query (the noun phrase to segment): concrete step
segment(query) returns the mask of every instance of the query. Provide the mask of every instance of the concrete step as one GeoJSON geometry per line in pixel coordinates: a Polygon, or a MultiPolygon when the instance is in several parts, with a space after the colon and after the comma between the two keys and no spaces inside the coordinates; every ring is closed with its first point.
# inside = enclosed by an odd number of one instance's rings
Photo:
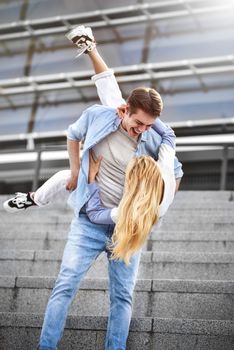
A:
{"type": "MultiPolygon", "coordinates": [[[[46,207],[31,207],[26,210],[14,213],[9,213],[0,208],[0,215],[2,216],[3,220],[7,222],[10,217],[17,221],[21,221],[30,222],[30,217],[33,217],[34,219],[39,221],[45,218],[47,220],[55,218],[63,222],[73,217],[73,210],[68,208],[62,209],[56,209],[47,205],[46,207]]],[[[226,217],[231,216],[234,206],[234,202],[228,202],[224,205],[222,202],[222,208],[218,208],[208,203],[204,203],[207,205],[204,208],[198,207],[195,208],[189,205],[189,203],[184,203],[183,212],[181,209],[182,204],[176,202],[176,201],[171,205],[166,217],[182,217],[180,218],[189,217],[193,217],[195,218],[199,216],[210,217],[208,216],[226,217]]],[[[211,202],[214,204],[220,204],[220,202],[215,203],[211,202]]]]}
{"type": "Polygon", "coordinates": [[[184,215],[173,215],[168,213],[163,219],[163,224],[188,224],[190,223],[197,224],[201,223],[202,224],[209,222],[210,223],[229,224],[233,224],[234,222],[234,218],[233,213],[234,207],[233,210],[229,212],[231,213],[230,214],[220,215],[207,214],[190,215],[190,213],[186,213],[186,211],[184,215]]]}
{"type": "MultiPolygon", "coordinates": [[[[170,210],[167,212],[166,217],[182,217],[180,218],[188,217],[195,218],[200,216],[205,217],[210,217],[214,216],[221,217],[231,217],[234,207],[234,202],[220,203],[221,202],[204,203],[203,207],[199,206],[195,207],[186,202],[182,203],[177,203],[176,201],[170,206],[170,210]],[[182,209],[183,204],[183,211],[182,209]]],[[[4,210],[0,207],[0,215],[1,219],[5,222],[9,221],[9,217],[10,218],[20,222],[30,222],[30,217],[38,221],[45,219],[47,220],[56,218],[56,219],[62,221],[60,222],[69,221],[73,216],[73,210],[69,208],[57,208],[57,209],[52,206],[40,207],[32,207],[22,212],[13,213],[9,213],[4,210]]]]}
{"type": "MultiPolygon", "coordinates": [[[[127,350],[175,350],[230,350],[234,348],[234,318],[233,305],[234,283],[233,277],[234,265],[234,192],[190,191],[178,193],[161,227],[154,228],[147,245],[148,251],[143,251],[134,297],[133,318],[127,350]]],[[[0,332],[0,350],[28,350],[36,349],[46,303],[60,267],[62,251],[68,232],[73,212],[65,203],[57,203],[44,208],[34,208],[17,215],[7,214],[0,208],[1,231],[0,236],[0,332]]],[[[106,316],[108,312],[107,269],[108,261],[103,253],[93,265],[82,283],[81,288],[71,308],[66,330],[59,350],[82,349],[100,350],[104,348],[104,340],[106,329],[106,316]]],[[[0,195],[0,201],[5,198],[0,195]]]]}
{"type": "MultiPolygon", "coordinates": [[[[26,228],[31,227],[32,223],[37,224],[50,225],[52,224],[57,226],[61,224],[66,225],[70,225],[73,215],[61,215],[57,214],[51,215],[44,215],[41,213],[36,215],[32,215],[30,211],[30,215],[25,213],[12,215],[7,213],[1,217],[1,223],[3,228],[9,228],[13,223],[16,225],[20,224],[20,226],[26,228]]],[[[229,214],[225,210],[225,214],[221,214],[209,213],[210,214],[203,213],[195,215],[196,214],[191,215],[188,211],[184,212],[184,215],[178,214],[174,212],[168,212],[163,219],[162,226],[166,224],[187,224],[191,223],[196,224],[202,223],[200,224],[208,223],[213,224],[217,223],[222,224],[234,224],[234,217],[233,215],[234,207],[229,214]]]]}
{"type": "Polygon", "coordinates": [[[224,212],[224,210],[231,210],[234,206],[233,202],[223,201],[216,201],[212,200],[208,201],[191,201],[191,197],[188,201],[184,200],[185,201],[179,201],[176,199],[170,208],[170,210],[176,210],[178,211],[190,209],[191,210],[202,210],[200,209],[208,210],[206,209],[213,210],[217,210],[221,212],[224,212]]]}
{"type": "MultiPolygon", "coordinates": [[[[225,191],[179,191],[176,196],[174,201],[171,207],[169,213],[172,214],[177,212],[183,214],[180,216],[186,215],[186,212],[194,212],[194,214],[203,210],[207,213],[211,214],[215,212],[219,215],[226,215],[225,211],[229,212],[234,209],[234,196],[233,192],[225,191]]],[[[42,208],[34,207],[29,209],[22,213],[22,212],[17,215],[9,214],[4,211],[2,207],[2,204],[5,200],[10,198],[12,196],[0,196],[0,217],[6,215],[10,217],[15,216],[22,217],[30,221],[30,216],[32,215],[42,219],[41,215],[43,213],[45,217],[54,216],[63,216],[72,217],[73,213],[72,209],[65,203],[60,203],[56,202],[52,204],[42,208]],[[29,211],[30,215],[28,216],[29,211]]],[[[20,218],[15,220],[21,220],[20,218]]]]}
{"type": "MultiPolygon", "coordinates": [[[[154,349],[167,350],[179,349],[182,350],[219,350],[223,349],[228,350],[232,350],[234,342],[234,322],[223,320],[197,320],[153,318],[133,318],[130,327],[130,332],[127,345],[127,350],[150,350],[154,349]]],[[[1,350],[20,350],[18,349],[30,350],[35,349],[38,341],[43,318],[42,314],[6,313],[0,313],[0,322],[1,350]]],[[[61,341],[60,350],[97,350],[104,349],[105,332],[107,323],[106,317],[73,316],[69,316],[67,320],[64,336],[61,341]]]]}
{"type": "Polygon", "coordinates": [[[164,241],[154,240],[150,240],[148,241],[147,250],[150,251],[158,251],[162,252],[164,251],[179,252],[177,251],[184,252],[220,252],[218,253],[224,252],[222,253],[234,252],[234,240],[232,241],[211,241],[207,240],[199,241],[164,241]]]}
{"type": "MultiPolygon", "coordinates": [[[[137,280],[134,294],[133,315],[140,317],[147,317],[174,318],[230,320],[234,320],[233,298],[234,296],[234,281],[226,281],[164,280],[146,280],[137,280]]],[[[12,277],[0,276],[0,312],[44,313],[48,299],[55,282],[55,278],[41,277],[12,277]]],[[[109,299],[108,292],[108,279],[83,279],[79,292],[73,303],[69,313],[70,315],[101,316],[107,316],[109,299]]]]}
{"type": "MultiPolygon", "coordinates": [[[[173,279],[182,279],[231,280],[233,279],[234,257],[234,253],[203,253],[181,252],[174,253],[170,252],[143,252],[139,270],[139,278],[162,279],[160,278],[173,279]]],[[[39,251],[27,250],[23,251],[11,250],[0,250],[0,257],[1,262],[0,267],[0,275],[25,276],[53,276],[58,273],[61,261],[61,253],[54,251],[39,251]]],[[[87,277],[91,278],[96,277],[103,278],[107,277],[107,261],[105,254],[101,254],[88,272],[87,277]]]]}
{"type": "MultiPolygon", "coordinates": [[[[220,201],[219,199],[215,200],[205,201],[194,201],[190,199],[182,201],[178,201],[177,197],[176,197],[167,214],[167,216],[172,216],[177,215],[182,216],[191,214],[191,216],[195,216],[200,214],[207,215],[213,215],[215,214],[219,216],[223,215],[226,216],[233,210],[234,206],[234,201],[220,201]],[[181,211],[181,207],[183,204],[183,211],[181,211]]],[[[26,210],[14,213],[9,213],[5,211],[1,204],[0,207],[0,215],[7,215],[7,217],[14,217],[20,221],[23,217],[26,221],[29,214],[38,219],[42,216],[46,218],[56,216],[61,216],[63,221],[68,216],[72,217],[73,213],[73,209],[69,207],[64,205],[58,208],[56,204],[52,205],[45,206],[43,207],[33,206],[26,210]]],[[[2,203],[1,200],[1,195],[0,198],[0,204],[2,203]]]]}
{"type": "MultiPolygon", "coordinates": [[[[209,201],[234,202],[234,192],[232,191],[179,191],[176,195],[176,202],[181,202],[187,201],[185,202],[191,201],[191,198],[194,202],[198,201],[202,202],[209,201]]],[[[14,196],[14,192],[13,194],[4,195],[0,195],[0,201],[3,202],[14,196]]],[[[57,208],[62,208],[67,207],[66,202],[65,204],[61,202],[56,202],[56,203],[52,205],[57,208]]],[[[52,206],[47,206],[50,207],[52,206]]]]}
{"type": "Polygon", "coordinates": [[[38,233],[43,234],[43,233],[47,234],[51,232],[57,231],[59,234],[62,233],[69,233],[70,223],[55,223],[57,222],[51,220],[50,222],[43,222],[42,220],[39,222],[35,222],[33,219],[30,224],[29,224],[22,222],[16,222],[16,223],[12,220],[12,216],[8,219],[10,220],[11,218],[11,225],[8,221],[8,223],[2,223],[1,226],[1,232],[3,232],[7,235],[5,236],[19,234],[24,234],[24,232],[34,232],[31,234],[38,233]]]}
{"type": "MultiPolygon", "coordinates": [[[[151,239],[147,241],[142,250],[155,251],[182,251],[189,252],[187,251],[196,252],[234,252],[234,233],[232,234],[233,238],[227,239],[228,235],[222,234],[223,239],[220,238],[215,240],[210,239],[206,239],[206,235],[203,233],[203,238],[198,240],[194,239],[186,240],[172,239],[157,239],[157,232],[155,235],[151,235],[151,239]]],[[[9,239],[8,236],[0,235],[0,245],[1,249],[14,249],[21,250],[19,249],[34,250],[47,250],[62,251],[64,248],[66,242],[66,238],[62,239],[48,239],[49,234],[44,239],[36,238],[35,239],[30,236],[32,236],[30,232],[28,232],[27,237],[21,238],[19,234],[19,240],[12,235],[14,238],[9,239]]]]}
{"type": "MultiPolygon", "coordinates": [[[[57,231],[59,235],[65,233],[69,233],[70,223],[56,223],[52,221],[48,223],[40,222],[33,222],[30,226],[27,224],[19,222],[10,224],[8,223],[1,223],[1,232],[8,234],[6,235],[24,234],[24,232],[33,231],[33,233],[49,234],[52,232],[57,231]]],[[[173,223],[164,221],[160,228],[153,228],[153,231],[162,232],[172,230],[175,232],[186,231],[190,230],[193,231],[211,232],[218,233],[234,232],[234,223],[205,222],[201,222],[179,223],[173,223]]]]}
{"type": "Polygon", "coordinates": [[[0,243],[1,249],[7,250],[7,249],[11,250],[12,249],[21,250],[19,249],[34,250],[38,249],[41,250],[51,250],[58,251],[62,252],[64,248],[66,241],[65,239],[58,240],[40,239],[0,239],[0,243]]]}
{"type": "MultiPolygon", "coordinates": [[[[172,227],[171,229],[165,230],[153,230],[151,234],[150,235],[150,239],[152,240],[169,241],[173,240],[178,241],[197,241],[195,240],[204,241],[208,241],[206,240],[213,241],[232,241],[234,238],[234,232],[230,232],[226,231],[222,232],[212,231],[200,231],[190,230],[188,227],[186,230],[176,231],[172,227]]],[[[48,235],[51,237],[55,237],[56,233],[51,233],[52,236],[48,235]]],[[[56,237],[61,237],[58,233],[56,237]]]]}
{"type": "MultiPolygon", "coordinates": [[[[234,241],[234,232],[203,231],[199,231],[189,230],[188,229],[179,231],[176,231],[172,228],[168,230],[158,230],[154,229],[150,235],[150,240],[171,241],[173,240],[178,241],[208,241],[234,241]]],[[[45,230],[41,232],[36,231],[33,227],[33,230],[24,230],[23,232],[19,231],[13,232],[9,230],[5,232],[0,230],[0,241],[9,240],[53,240],[51,241],[61,240],[63,241],[67,239],[68,232],[64,231],[54,230],[48,232],[45,230]]]]}
{"type": "Polygon", "coordinates": [[[190,231],[204,231],[202,232],[210,231],[223,233],[224,232],[234,232],[234,223],[230,223],[214,222],[204,221],[206,222],[191,222],[193,221],[185,223],[181,222],[172,223],[174,222],[168,222],[165,220],[162,224],[160,228],[158,228],[158,231],[164,231],[173,230],[174,232],[183,231],[187,231],[189,227],[190,231]]]}

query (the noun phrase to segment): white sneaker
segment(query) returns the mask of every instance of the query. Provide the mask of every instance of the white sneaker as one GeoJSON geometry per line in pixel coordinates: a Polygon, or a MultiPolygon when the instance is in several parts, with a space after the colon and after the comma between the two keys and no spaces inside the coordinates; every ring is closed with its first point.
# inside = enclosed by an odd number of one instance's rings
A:
{"type": "Polygon", "coordinates": [[[95,38],[94,37],[92,31],[90,27],[86,27],[82,25],[76,27],[65,35],[72,42],[77,45],[78,49],[78,53],[76,57],[78,57],[82,54],[84,53],[88,53],[88,51],[92,51],[96,46],[95,38]]]}
{"type": "Polygon", "coordinates": [[[26,193],[17,192],[16,195],[3,203],[3,207],[6,211],[11,213],[15,213],[23,211],[29,207],[32,206],[36,205],[30,196],[30,192],[26,193]]]}

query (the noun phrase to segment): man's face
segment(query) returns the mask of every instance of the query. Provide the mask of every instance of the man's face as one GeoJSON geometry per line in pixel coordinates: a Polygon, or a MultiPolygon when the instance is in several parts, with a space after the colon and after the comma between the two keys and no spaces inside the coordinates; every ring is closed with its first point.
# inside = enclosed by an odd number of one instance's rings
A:
{"type": "Polygon", "coordinates": [[[146,113],[140,109],[139,109],[134,113],[130,115],[128,109],[129,108],[126,108],[126,112],[123,118],[122,123],[123,128],[127,131],[130,137],[135,138],[136,138],[145,131],[149,129],[153,124],[155,122],[155,118],[153,116],[146,113]]]}

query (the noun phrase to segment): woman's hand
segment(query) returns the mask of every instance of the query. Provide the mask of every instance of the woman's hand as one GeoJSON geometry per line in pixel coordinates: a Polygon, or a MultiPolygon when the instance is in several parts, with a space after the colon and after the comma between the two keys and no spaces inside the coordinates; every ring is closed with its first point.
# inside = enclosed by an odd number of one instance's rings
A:
{"type": "Polygon", "coordinates": [[[97,174],[99,170],[102,159],[102,156],[99,156],[97,160],[94,155],[94,154],[91,149],[89,152],[89,169],[88,182],[90,183],[94,182],[97,174]]]}
{"type": "Polygon", "coordinates": [[[70,191],[70,192],[76,189],[77,185],[78,176],[78,172],[74,174],[72,172],[71,175],[70,179],[67,182],[66,186],[66,190],[70,191]]]}
{"type": "Polygon", "coordinates": [[[127,104],[123,104],[118,107],[117,108],[117,113],[120,119],[123,119],[125,115],[127,112],[127,104]]]}

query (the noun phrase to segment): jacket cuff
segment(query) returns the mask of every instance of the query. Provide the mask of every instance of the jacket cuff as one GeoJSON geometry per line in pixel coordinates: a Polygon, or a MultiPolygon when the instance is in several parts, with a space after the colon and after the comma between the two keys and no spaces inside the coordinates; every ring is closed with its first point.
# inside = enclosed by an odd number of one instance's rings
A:
{"type": "Polygon", "coordinates": [[[95,181],[93,182],[88,184],[88,188],[90,193],[93,194],[98,188],[98,186],[96,182],[95,181]]]}
{"type": "Polygon", "coordinates": [[[101,79],[107,77],[112,76],[114,73],[113,69],[109,69],[105,71],[94,75],[91,78],[91,80],[95,82],[99,79],[101,79]]]}

